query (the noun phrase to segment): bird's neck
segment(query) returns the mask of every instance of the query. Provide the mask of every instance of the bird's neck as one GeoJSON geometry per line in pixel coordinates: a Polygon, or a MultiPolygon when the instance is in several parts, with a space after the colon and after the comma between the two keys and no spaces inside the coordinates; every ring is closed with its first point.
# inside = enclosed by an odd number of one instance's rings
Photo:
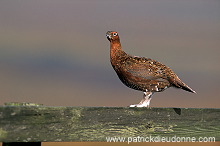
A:
{"type": "Polygon", "coordinates": [[[113,66],[117,65],[120,60],[122,60],[123,57],[124,59],[127,55],[122,49],[120,42],[121,41],[117,41],[115,42],[111,42],[110,45],[110,55],[111,63],[113,66]]]}
{"type": "Polygon", "coordinates": [[[111,41],[110,44],[110,53],[111,59],[116,57],[122,53],[123,52],[120,41],[119,40],[117,41],[111,41]]]}

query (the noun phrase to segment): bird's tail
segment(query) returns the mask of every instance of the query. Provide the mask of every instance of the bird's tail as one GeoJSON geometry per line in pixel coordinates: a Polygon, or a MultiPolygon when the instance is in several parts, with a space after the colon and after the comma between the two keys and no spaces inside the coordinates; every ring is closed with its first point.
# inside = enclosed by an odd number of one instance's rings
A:
{"type": "Polygon", "coordinates": [[[179,88],[180,88],[189,92],[196,93],[196,91],[195,91],[183,82],[178,78],[177,78],[173,80],[172,79],[172,83],[174,87],[179,88]]]}

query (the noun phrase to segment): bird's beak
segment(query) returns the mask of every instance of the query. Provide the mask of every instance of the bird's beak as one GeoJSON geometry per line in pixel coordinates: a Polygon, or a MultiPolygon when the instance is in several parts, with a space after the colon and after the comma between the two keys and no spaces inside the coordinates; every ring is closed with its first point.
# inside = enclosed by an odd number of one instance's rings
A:
{"type": "Polygon", "coordinates": [[[110,34],[106,34],[107,39],[110,41],[111,39],[111,35],[110,34]]]}
{"type": "Polygon", "coordinates": [[[107,39],[108,39],[110,42],[112,38],[111,35],[112,31],[108,31],[106,34],[107,39]]]}

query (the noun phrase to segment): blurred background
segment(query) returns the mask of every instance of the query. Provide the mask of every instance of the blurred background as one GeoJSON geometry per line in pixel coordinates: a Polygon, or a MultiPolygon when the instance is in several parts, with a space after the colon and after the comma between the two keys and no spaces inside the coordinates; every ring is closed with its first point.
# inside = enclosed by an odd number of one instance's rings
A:
{"type": "Polygon", "coordinates": [[[219,87],[220,77],[219,78],[220,67],[220,1],[216,0],[207,1],[203,0],[181,1],[177,0],[150,0],[146,1],[138,0],[133,1],[129,0],[110,1],[104,0],[40,0],[36,1],[24,0],[13,1],[1,0],[0,7],[0,106],[7,102],[30,102],[39,103],[50,106],[126,106],[140,102],[143,93],[128,88],[122,84],[111,66],[109,59],[109,42],[106,38],[105,33],[110,30],[118,31],[120,36],[123,49],[129,54],[148,57],[159,61],[168,66],[187,84],[198,93],[194,94],[185,91],[171,88],[161,93],[155,94],[151,103],[151,107],[187,107],[210,108],[220,108],[219,87]]]}

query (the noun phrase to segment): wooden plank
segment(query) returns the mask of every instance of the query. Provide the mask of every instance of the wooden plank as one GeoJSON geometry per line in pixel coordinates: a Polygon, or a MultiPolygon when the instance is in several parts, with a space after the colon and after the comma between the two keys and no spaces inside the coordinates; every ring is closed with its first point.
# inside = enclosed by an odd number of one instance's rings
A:
{"type": "Polygon", "coordinates": [[[118,107],[60,107],[38,106],[0,106],[0,142],[57,142],[61,141],[66,142],[93,141],[101,141],[106,142],[106,137],[135,137],[139,136],[143,137],[152,136],[162,136],[195,137],[197,138],[202,137],[215,137],[215,141],[220,141],[220,109],[208,109],[186,108],[181,108],[183,114],[179,115],[171,108],[140,108],[118,107]]]}

